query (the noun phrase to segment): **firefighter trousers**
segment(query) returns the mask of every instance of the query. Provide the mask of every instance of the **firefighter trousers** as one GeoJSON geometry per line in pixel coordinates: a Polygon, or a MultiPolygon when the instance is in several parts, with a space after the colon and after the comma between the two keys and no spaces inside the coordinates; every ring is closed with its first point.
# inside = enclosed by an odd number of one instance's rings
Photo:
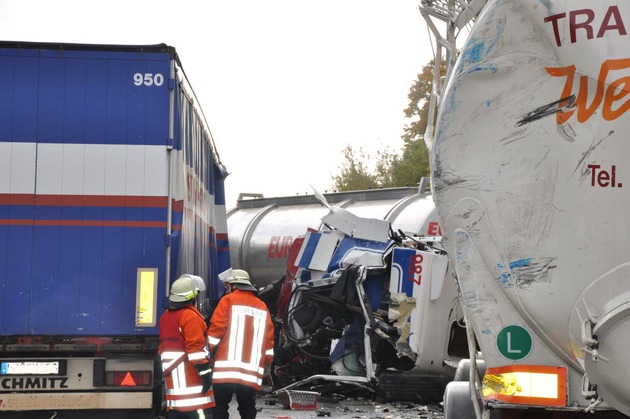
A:
{"type": "Polygon", "coordinates": [[[212,409],[213,413],[213,419],[227,419],[229,416],[229,405],[235,393],[241,419],[255,419],[257,411],[256,408],[256,399],[257,395],[256,390],[251,387],[239,384],[220,384],[218,383],[213,385],[216,406],[212,409]]]}

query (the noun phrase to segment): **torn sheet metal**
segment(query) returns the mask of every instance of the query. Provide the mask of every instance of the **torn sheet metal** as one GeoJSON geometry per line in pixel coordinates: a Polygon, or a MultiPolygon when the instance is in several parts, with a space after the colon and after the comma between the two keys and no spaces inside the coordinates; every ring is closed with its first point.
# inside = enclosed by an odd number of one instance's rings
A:
{"type": "Polygon", "coordinates": [[[313,189],[316,200],[322,205],[330,210],[332,209],[327,200],[325,196],[318,190],[311,185],[308,185],[313,189]]]}
{"type": "Polygon", "coordinates": [[[338,238],[337,234],[312,232],[308,231],[305,235],[304,241],[296,258],[296,266],[313,270],[326,271],[329,263],[337,244],[338,238]]]}
{"type": "Polygon", "coordinates": [[[413,309],[415,309],[416,303],[415,298],[407,296],[405,293],[391,293],[390,296],[391,302],[388,313],[389,319],[395,321],[394,326],[401,329],[408,321],[413,309]]]}
{"type": "Polygon", "coordinates": [[[410,338],[412,336],[411,325],[411,320],[412,314],[416,308],[416,299],[408,296],[404,293],[392,293],[390,296],[391,302],[389,306],[388,316],[390,321],[394,321],[393,326],[397,328],[399,335],[395,346],[398,354],[405,356],[415,360],[417,356],[409,344],[410,338]]]}
{"type": "Polygon", "coordinates": [[[336,207],[331,207],[329,213],[321,218],[325,223],[341,231],[347,235],[356,238],[382,242],[386,242],[390,239],[388,237],[390,226],[388,221],[371,218],[362,218],[342,208],[336,207]]]}
{"type": "Polygon", "coordinates": [[[422,340],[431,333],[430,329],[434,328],[435,324],[428,324],[432,315],[429,308],[433,301],[437,301],[442,294],[448,263],[447,256],[417,249],[396,247],[392,252],[391,268],[389,289],[392,302],[390,306],[390,320],[397,315],[394,325],[398,329],[401,336],[397,343],[397,350],[401,353],[411,357],[410,352],[419,356],[427,345],[422,340]],[[408,333],[406,328],[411,325],[412,331],[408,333]]]}
{"type": "Polygon", "coordinates": [[[423,285],[430,288],[430,300],[437,300],[441,294],[448,265],[448,256],[410,248],[393,248],[392,265],[392,272],[390,280],[390,292],[401,292],[405,293],[409,296],[414,296],[420,289],[423,285]]]}
{"type": "Polygon", "coordinates": [[[384,255],[392,243],[389,239],[387,242],[375,241],[347,236],[343,237],[331,258],[328,266],[328,270],[331,274],[340,269],[345,269],[354,266],[361,266],[380,267],[385,266],[384,255]]]}

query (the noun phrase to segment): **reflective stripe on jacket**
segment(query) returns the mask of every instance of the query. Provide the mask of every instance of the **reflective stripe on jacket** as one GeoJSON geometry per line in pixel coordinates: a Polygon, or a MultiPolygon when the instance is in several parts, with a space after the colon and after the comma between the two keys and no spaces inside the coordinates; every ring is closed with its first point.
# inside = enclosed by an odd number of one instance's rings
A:
{"type": "Polygon", "coordinates": [[[232,383],[246,385],[260,391],[265,365],[271,364],[273,357],[274,331],[270,314],[265,304],[250,291],[236,290],[222,297],[217,306],[210,321],[211,325],[208,331],[208,342],[211,350],[218,345],[214,366],[213,383],[232,383]]]}
{"type": "Polygon", "coordinates": [[[194,364],[207,362],[209,353],[206,342],[206,324],[202,316],[192,304],[179,309],[168,310],[161,316],[159,324],[160,334],[160,345],[158,351],[161,357],[162,367],[165,374],[167,410],[188,411],[210,408],[215,406],[213,389],[201,395],[202,380],[197,374],[194,364]]]}

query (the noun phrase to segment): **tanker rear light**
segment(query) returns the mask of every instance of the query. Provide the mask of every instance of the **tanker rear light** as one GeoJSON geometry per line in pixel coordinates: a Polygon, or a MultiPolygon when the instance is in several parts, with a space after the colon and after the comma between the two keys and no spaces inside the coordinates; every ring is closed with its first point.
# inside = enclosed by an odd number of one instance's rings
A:
{"type": "Polygon", "coordinates": [[[567,395],[567,378],[566,367],[521,365],[512,365],[487,369],[482,384],[482,397],[487,400],[495,400],[507,403],[514,404],[565,407],[567,395]]]}
{"type": "Polygon", "coordinates": [[[145,387],[153,385],[153,376],[151,371],[105,371],[105,386],[110,387],[145,387]]]}

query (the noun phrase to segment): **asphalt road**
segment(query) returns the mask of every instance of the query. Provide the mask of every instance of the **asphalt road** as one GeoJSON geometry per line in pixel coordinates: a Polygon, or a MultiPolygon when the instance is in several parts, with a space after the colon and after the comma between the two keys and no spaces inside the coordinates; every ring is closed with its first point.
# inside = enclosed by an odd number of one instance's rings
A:
{"type": "MultiPolygon", "coordinates": [[[[295,402],[293,407],[309,407],[304,410],[297,410],[286,407],[276,395],[266,395],[258,397],[257,406],[259,412],[257,417],[261,419],[302,419],[318,417],[327,418],[370,419],[442,419],[442,406],[426,406],[405,402],[392,402],[380,403],[366,398],[345,398],[340,395],[333,397],[319,398],[316,403],[305,406],[295,402]]],[[[236,402],[234,399],[230,407],[230,418],[239,419],[236,402]]]]}

